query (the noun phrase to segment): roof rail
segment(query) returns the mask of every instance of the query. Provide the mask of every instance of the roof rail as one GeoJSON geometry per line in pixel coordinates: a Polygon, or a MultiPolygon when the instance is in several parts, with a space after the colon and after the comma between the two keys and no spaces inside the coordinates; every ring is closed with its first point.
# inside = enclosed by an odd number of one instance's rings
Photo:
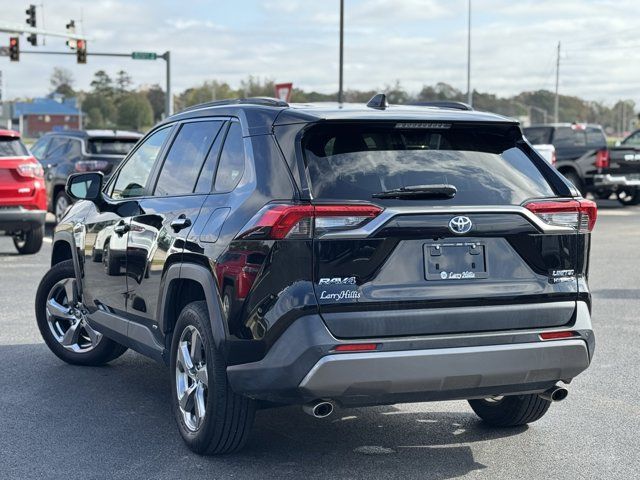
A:
{"type": "Polygon", "coordinates": [[[288,103],[280,99],[268,97],[249,97],[245,98],[239,98],[220,100],[202,103],[188,107],[177,113],[186,112],[201,108],[231,105],[254,105],[270,107],[289,107],[288,103]]]}
{"type": "Polygon", "coordinates": [[[440,101],[413,102],[409,105],[417,106],[421,106],[443,108],[449,109],[464,110],[470,111],[474,109],[469,105],[465,103],[456,101],[451,101],[444,100],[440,101]]]}

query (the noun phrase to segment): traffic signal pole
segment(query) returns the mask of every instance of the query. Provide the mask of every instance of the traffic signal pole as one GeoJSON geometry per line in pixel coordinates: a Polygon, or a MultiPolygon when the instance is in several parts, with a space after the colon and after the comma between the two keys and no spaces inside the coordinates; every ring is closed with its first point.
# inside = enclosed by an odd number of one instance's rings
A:
{"type": "MultiPolygon", "coordinates": [[[[125,57],[136,60],[155,60],[159,58],[163,59],[166,63],[166,80],[165,103],[165,116],[169,116],[173,114],[173,105],[171,91],[171,83],[170,76],[171,72],[170,61],[170,51],[167,51],[160,55],[150,52],[113,53],[111,52],[86,52],[85,56],[108,57],[116,57],[123,58],[125,57]]],[[[44,51],[40,50],[21,50],[20,54],[34,54],[57,55],[72,55],[77,56],[77,52],[44,51]]]]}

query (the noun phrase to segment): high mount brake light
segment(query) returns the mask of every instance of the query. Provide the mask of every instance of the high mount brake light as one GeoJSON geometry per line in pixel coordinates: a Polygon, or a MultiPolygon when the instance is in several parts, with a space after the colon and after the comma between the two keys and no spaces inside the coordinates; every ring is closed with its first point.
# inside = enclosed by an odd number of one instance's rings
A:
{"type": "Polygon", "coordinates": [[[562,227],[572,228],[582,233],[587,233],[592,231],[595,225],[597,217],[597,206],[592,200],[581,200],[557,201],[537,201],[528,203],[524,206],[539,217],[542,221],[550,225],[562,227]]]}
{"type": "Polygon", "coordinates": [[[361,205],[291,205],[278,204],[265,206],[239,234],[237,238],[252,239],[282,239],[286,238],[297,239],[310,238],[329,231],[354,229],[374,218],[383,210],[379,207],[369,204],[361,205]]]}

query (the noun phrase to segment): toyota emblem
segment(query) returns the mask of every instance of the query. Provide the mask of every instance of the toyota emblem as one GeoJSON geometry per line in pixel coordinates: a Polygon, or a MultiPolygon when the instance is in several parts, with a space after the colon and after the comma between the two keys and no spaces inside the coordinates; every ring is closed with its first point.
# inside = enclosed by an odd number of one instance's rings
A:
{"type": "Polygon", "coordinates": [[[449,228],[453,234],[464,234],[470,231],[473,225],[471,221],[468,217],[464,216],[457,216],[452,218],[449,222],[449,228]]]}

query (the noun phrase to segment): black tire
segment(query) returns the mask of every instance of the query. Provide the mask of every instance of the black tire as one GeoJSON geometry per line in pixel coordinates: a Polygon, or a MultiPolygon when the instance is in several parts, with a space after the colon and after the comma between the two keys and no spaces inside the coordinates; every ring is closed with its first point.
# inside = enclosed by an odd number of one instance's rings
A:
{"type": "Polygon", "coordinates": [[[45,229],[44,225],[40,226],[13,238],[14,245],[20,254],[34,254],[40,251],[43,241],[45,229]]]}
{"type": "Polygon", "coordinates": [[[564,177],[571,182],[580,193],[584,196],[586,192],[585,191],[584,184],[582,180],[578,174],[573,171],[567,171],[563,173],[564,177]]]}
{"type": "Polygon", "coordinates": [[[599,191],[593,192],[594,197],[598,199],[605,200],[609,199],[611,195],[613,192],[610,190],[603,190],[599,191]]]}
{"type": "Polygon", "coordinates": [[[476,399],[468,401],[471,407],[478,416],[486,423],[494,426],[505,427],[519,426],[534,422],[538,420],[546,413],[550,406],[551,402],[542,398],[536,394],[526,394],[528,395],[505,396],[498,400],[486,399],[476,399]]]}
{"type": "Polygon", "coordinates": [[[617,199],[622,205],[627,206],[631,206],[640,204],[640,189],[636,188],[635,189],[625,190],[620,191],[616,192],[617,199]]]}
{"type": "Polygon", "coordinates": [[[72,204],[72,200],[67,196],[63,189],[56,195],[54,200],[53,207],[53,211],[57,224],[60,221],[66,210],[66,207],[62,208],[65,203],[67,206],[72,204]]]}
{"type": "Polygon", "coordinates": [[[85,352],[74,352],[67,349],[56,339],[51,330],[47,321],[46,306],[49,294],[56,284],[62,280],[74,278],[73,260],[68,260],[53,266],[45,275],[41,281],[36,294],[35,307],[38,327],[45,342],[51,351],[62,360],[68,363],[76,365],[96,366],[105,364],[119,357],[126,352],[127,348],[102,335],[95,347],[85,352]]]}
{"type": "Polygon", "coordinates": [[[120,265],[119,261],[111,252],[110,243],[106,242],[103,248],[102,261],[106,274],[110,276],[117,276],[120,272],[120,265]]]}
{"type": "Polygon", "coordinates": [[[187,305],[180,314],[175,327],[171,347],[170,375],[172,406],[181,436],[189,448],[196,453],[207,455],[223,454],[237,451],[243,447],[250,433],[255,413],[255,402],[249,398],[236,394],[231,388],[227,380],[225,359],[215,347],[206,302],[198,301],[187,305]],[[201,424],[195,430],[188,427],[179,405],[177,382],[178,345],[183,332],[194,328],[199,333],[206,360],[207,382],[207,393],[205,401],[205,414],[201,424]]]}

